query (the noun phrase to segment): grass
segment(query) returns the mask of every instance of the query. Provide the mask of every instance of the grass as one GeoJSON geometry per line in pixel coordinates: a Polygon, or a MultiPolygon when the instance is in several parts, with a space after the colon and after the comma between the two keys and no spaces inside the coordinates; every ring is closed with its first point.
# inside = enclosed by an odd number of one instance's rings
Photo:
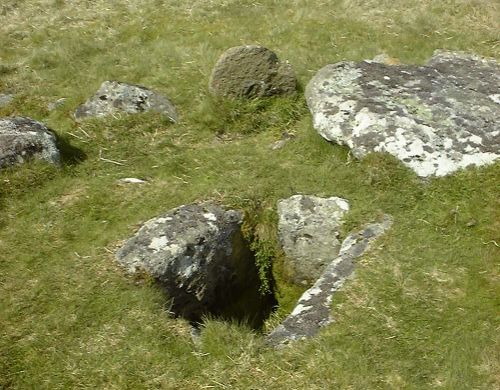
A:
{"type": "Polygon", "coordinates": [[[65,156],[61,170],[38,162],[0,172],[0,388],[66,388],[265,389],[387,388],[402,389],[490,389],[500,386],[499,295],[500,164],[463,171],[449,177],[422,182],[391,156],[373,155],[361,161],[352,160],[345,148],[329,144],[314,132],[303,98],[240,102],[217,101],[208,95],[208,76],[219,55],[230,46],[251,43],[266,45],[294,65],[302,89],[316,71],[330,62],[371,58],[382,51],[407,63],[423,63],[435,49],[468,50],[500,59],[499,6],[493,1],[306,1],[164,1],[4,0],[0,8],[0,92],[15,93],[14,103],[0,109],[0,116],[23,115],[43,121],[57,132],[65,156]],[[315,338],[281,351],[267,350],[260,336],[243,325],[207,319],[199,344],[193,344],[186,322],[169,317],[164,297],[151,284],[125,277],[113,260],[113,251],[147,219],[181,204],[210,198],[245,210],[262,259],[277,256],[274,266],[281,308],[269,322],[270,327],[284,317],[301,291],[283,281],[276,239],[276,200],[298,193],[346,197],[352,204],[346,233],[386,212],[394,216],[395,226],[361,262],[354,278],[335,299],[331,310],[337,321],[315,338]],[[141,84],[168,94],[180,112],[180,122],[174,125],[153,114],[74,123],[71,114],[106,78],[141,84]],[[286,131],[296,135],[282,150],[273,151],[268,147],[286,131]],[[147,185],[121,185],[116,180],[126,177],[147,178],[147,185]],[[68,100],[55,111],[47,111],[47,104],[65,96],[68,100]],[[124,163],[120,166],[100,160],[99,156],[124,163]]]}

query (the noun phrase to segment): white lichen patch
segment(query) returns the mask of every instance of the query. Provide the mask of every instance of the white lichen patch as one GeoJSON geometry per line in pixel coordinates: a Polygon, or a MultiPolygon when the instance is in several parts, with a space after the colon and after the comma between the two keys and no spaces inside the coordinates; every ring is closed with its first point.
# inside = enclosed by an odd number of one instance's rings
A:
{"type": "Polygon", "coordinates": [[[348,202],[347,201],[347,200],[340,198],[336,198],[336,202],[339,208],[345,212],[349,211],[350,207],[348,202]]]}
{"type": "Polygon", "coordinates": [[[204,218],[205,218],[210,221],[217,221],[217,216],[216,218],[215,214],[211,213],[205,213],[203,214],[204,218]]]}
{"type": "Polygon", "coordinates": [[[154,237],[148,247],[150,249],[157,251],[161,250],[167,246],[168,242],[168,241],[167,237],[163,236],[159,236],[161,237],[154,237]]]}
{"type": "Polygon", "coordinates": [[[190,278],[194,273],[198,272],[199,266],[198,264],[194,263],[192,263],[183,269],[182,273],[182,277],[186,279],[190,278]]]}
{"type": "Polygon", "coordinates": [[[498,104],[500,104],[500,94],[492,94],[494,95],[489,95],[489,98],[494,102],[498,104]]]}
{"type": "MultiPolygon", "coordinates": [[[[378,123],[378,119],[377,116],[374,115],[365,107],[358,112],[355,116],[355,120],[352,132],[352,137],[357,137],[364,134],[370,128],[378,123]]],[[[385,123],[379,123],[382,127],[385,123]]]]}
{"type": "Polygon", "coordinates": [[[314,306],[306,306],[302,304],[298,304],[294,309],[290,315],[293,316],[298,316],[305,312],[309,311],[314,308],[312,307],[314,306]]]}

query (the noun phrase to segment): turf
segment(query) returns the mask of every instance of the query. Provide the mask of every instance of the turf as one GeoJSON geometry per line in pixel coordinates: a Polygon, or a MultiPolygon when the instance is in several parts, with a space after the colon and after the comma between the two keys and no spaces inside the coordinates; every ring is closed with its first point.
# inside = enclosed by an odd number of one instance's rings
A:
{"type": "Polygon", "coordinates": [[[38,162],[0,171],[0,388],[27,389],[109,388],[222,389],[431,389],[490,389],[500,387],[499,295],[500,164],[462,171],[449,177],[422,181],[391,156],[375,154],[360,161],[352,159],[347,149],[327,143],[313,129],[302,91],[297,97],[245,102],[226,102],[210,97],[207,85],[212,67],[223,50],[239,44],[262,44],[291,62],[297,73],[301,91],[317,70],[331,62],[371,58],[383,52],[406,63],[423,63],[435,49],[465,50],[500,59],[499,6],[495,1],[480,0],[272,1],[75,0],[3,0],[0,10],[0,93],[15,93],[14,102],[0,109],[0,116],[24,115],[44,122],[58,134],[64,162],[60,169],[38,162]],[[265,347],[261,334],[241,324],[207,319],[198,344],[192,341],[187,323],[169,316],[167,300],[149,281],[127,277],[113,260],[114,251],[143,221],[180,204],[209,199],[246,210],[249,234],[264,266],[271,259],[281,308],[268,320],[268,330],[285,316],[302,290],[287,284],[276,237],[276,200],[298,193],[345,197],[353,209],[344,228],[346,233],[386,213],[394,215],[394,227],[359,264],[355,276],[335,299],[331,309],[336,321],[315,338],[276,352],[265,347]],[[169,95],[181,115],[176,125],[152,113],[75,123],[71,113],[108,78],[146,86],[169,95]],[[280,150],[269,149],[284,131],[296,136],[280,150]],[[143,178],[147,184],[130,186],[117,181],[125,177],[143,178]],[[68,100],[52,112],[46,105],[62,97],[68,100]]]}

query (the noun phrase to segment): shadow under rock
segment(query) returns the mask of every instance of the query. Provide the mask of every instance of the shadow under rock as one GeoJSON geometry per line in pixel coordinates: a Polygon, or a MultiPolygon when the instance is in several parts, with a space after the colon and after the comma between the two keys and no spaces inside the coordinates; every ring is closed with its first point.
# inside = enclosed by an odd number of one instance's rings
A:
{"type": "Polygon", "coordinates": [[[59,135],[57,137],[57,146],[60,152],[61,164],[64,165],[76,165],[86,160],[87,156],[84,151],[72,145],[66,137],[59,135]]]}

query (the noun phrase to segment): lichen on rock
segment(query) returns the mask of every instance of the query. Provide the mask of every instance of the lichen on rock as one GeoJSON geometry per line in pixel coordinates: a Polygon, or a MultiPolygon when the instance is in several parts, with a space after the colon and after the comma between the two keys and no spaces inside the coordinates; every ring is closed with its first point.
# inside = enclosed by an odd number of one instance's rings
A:
{"type": "Polygon", "coordinates": [[[392,218],[386,214],[381,222],[369,224],[359,231],[348,236],[343,242],[337,257],[332,260],[323,271],[312,287],[305,291],[298,301],[292,312],[271,332],[266,336],[266,340],[269,345],[279,348],[298,340],[309,338],[317,334],[320,329],[334,321],[331,312],[331,305],[334,294],[354,272],[356,259],[365,253],[372,243],[389,229],[392,225],[392,218]]]}
{"type": "Polygon", "coordinates": [[[160,216],[147,221],[117,252],[116,257],[129,273],[136,274],[146,273],[155,280],[166,292],[172,304],[172,312],[194,322],[199,322],[206,314],[233,318],[247,322],[253,326],[259,326],[275,304],[272,294],[262,295],[259,290],[260,282],[254,257],[242,235],[241,228],[243,213],[236,210],[227,210],[213,203],[203,203],[180,206],[160,216]]]}
{"type": "Polygon", "coordinates": [[[24,117],[10,117],[6,118],[0,118],[0,168],[11,166],[23,163],[31,159],[40,159],[58,165],[60,162],[60,153],[57,146],[57,140],[55,134],[43,124],[30,118],[24,117]]]}
{"type": "Polygon", "coordinates": [[[97,92],[83,104],[78,107],[74,114],[76,120],[80,120],[90,117],[102,117],[118,113],[135,114],[143,112],[152,111],[157,112],[167,117],[173,122],[177,122],[177,113],[175,107],[167,97],[142,86],[136,85],[132,85],[121,82],[113,81],[105,81],[101,85],[97,92]]]}
{"type": "Polygon", "coordinates": [[[343,222],[343,218],[349,209],[349,204],[347,200],[336,197],[323,198],[309,195],[296,195],[278,201],[278,230],[280,243],[286,256],[284,262],[286,277],[295,284],[310,285],[319,277],[324,269],[337,255],[340,249],[340,229],[343,222]]]}
{"type": "Polygon", "coordinates": [[[313,124],[318,133],[328,140],[349,146],[352,150],[353,155],[360,158],[371,152],[388,152],[396,157],[422,177],[446,175],[470,165],[479,166],[493,162],[500,157],[500,67],[496,61],[469,54],[437,51],[425,66],[403,65],[388,65],[371,61],[355,62],[343,62],[326,66],[317,73],[306,88],[307,103],[313,115],[313,124]]]}

